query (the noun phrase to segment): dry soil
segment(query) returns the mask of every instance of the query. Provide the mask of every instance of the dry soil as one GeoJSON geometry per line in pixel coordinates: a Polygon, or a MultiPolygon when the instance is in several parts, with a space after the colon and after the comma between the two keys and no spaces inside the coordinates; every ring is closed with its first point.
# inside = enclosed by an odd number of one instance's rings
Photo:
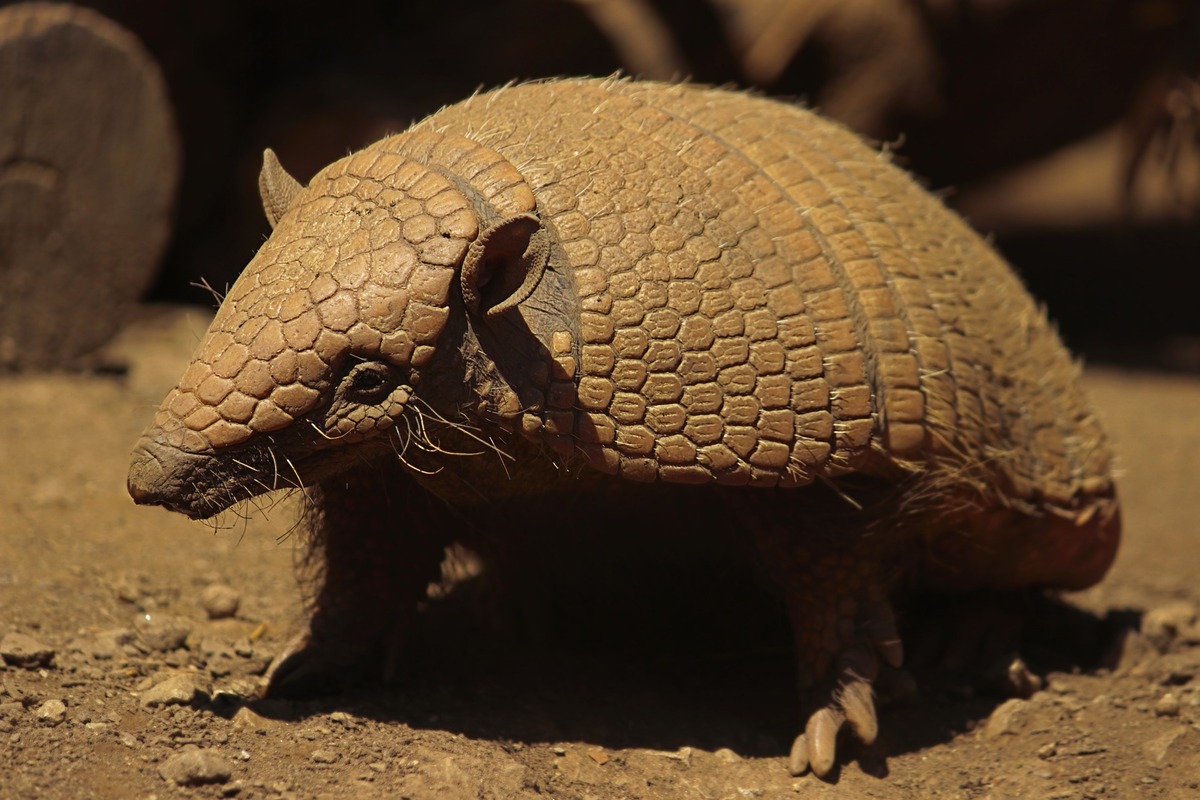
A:
{"type": "Polygon", "coordinates": [[[0,666],[0,798],[346,797],[475,798],[1059,798],[1187,798],[1200,796],[1200,630],[1196,622],[1200,569],[1200,379],[1094,369],[1086,378],[1120,451],[1127,537],[1115,568],[1099,587],[1034,609],[1024,656],[1045,686],[1027,699],[1003,699],[932,671],[919,676],[920,694],[884,710],[880,744],[855,756],[829,781],[788,776],[784,761],[796,714],[785,647],[775,645],[656,648],[636,639],[608,644],[622,622],[560,615],[558,645],[499,646],[448,606],[431,615],[425,642],[400,686],[302,703],[253,700],[263,670],[302,623],[303,607],[293,567],[302,538],[292,530],[295,502],[286,500],[216,526],[133,505],[124,489],[128,449],[183,366],[207,318],[199,309],[156,309],[130,329],[109,355],[126,373],[0,377],[0,404],[8,418],[0,433],[0,628],[7,666],[0,666]],[[237,599],[236,614],[222,619],[220,606],[237,599]]]}

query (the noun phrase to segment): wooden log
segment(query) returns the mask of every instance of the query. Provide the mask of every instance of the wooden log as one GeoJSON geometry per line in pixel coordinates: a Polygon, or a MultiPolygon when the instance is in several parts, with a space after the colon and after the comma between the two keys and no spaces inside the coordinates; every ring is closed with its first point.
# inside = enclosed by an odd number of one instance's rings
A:
{"type": "Polygon", "coordinates": [[[130,33],[93,11],[67,4],[29,3],[0,8],[0,369],[54,369],[79,365],[110,338],[152,280],[170,235],[180,170],[180,147],[165,84],[156,62],[130,33]]]}

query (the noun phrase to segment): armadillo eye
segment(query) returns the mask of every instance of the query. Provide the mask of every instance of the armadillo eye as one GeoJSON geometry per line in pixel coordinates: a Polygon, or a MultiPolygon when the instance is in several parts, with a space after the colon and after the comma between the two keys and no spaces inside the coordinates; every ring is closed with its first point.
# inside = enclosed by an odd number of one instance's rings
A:
{"type": "Polygon", "coordinates": [[[367,391],[377,388],[383,384],[385,380],[384,376],[377,371],[372,370],[368,371],[362,371],[355,375],[353,379],[353,388],[360,391],[367,391]]]}
{"type": "Polygon", "coordinates": [[[366,361],[355,365],[347,375],[343,383],[344,388],[358,400],[375,400],[390,390],[396,384],[396,378],[390,365],[379,362],[366,361]]]}

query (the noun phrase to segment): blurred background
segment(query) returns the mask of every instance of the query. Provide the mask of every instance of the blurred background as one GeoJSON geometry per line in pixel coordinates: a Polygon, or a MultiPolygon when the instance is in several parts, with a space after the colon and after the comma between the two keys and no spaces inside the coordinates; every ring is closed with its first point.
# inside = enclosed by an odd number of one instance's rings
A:
{"type": "MultiPolygon", "coordinates": [[[[124,278],[135,294],[148,300],[212,304],[204,283],[219,291],[230,284],[269,231],[257,198],[256,179],[264,147],[273,147],[291,173],[304,180],[327,163],[474,91],[517,79],[614,73],[735,85],[805,102],[870,137],[996,242],[1058,322],[1069,344],[1090,359],[1200,372],[1200,4],[1192,0],[459,0],[452,3],[392,0],[304,6],[280,0],[169,3],[147,0],[98,0],[82,3],[133,34],[147,59],[135,80],[163,80],[162,104],[178,149],[156,154],[139,145],[140,164],[167,186],[153,202],[163,205],[164,243],[146,257],[145,278],[124,278]]],[[[5,47],[27,54],[36,26],[4,26],[3,15],[23,7],[0,3],[0,120],[29,115],[2,96],[16,97],[24,81],[4,59],[5,47]]],[[[98,91],[127,92],[103,83],[105,64],[93,59],[86,75],[43,87],[77,108],[70,83],[95,79],[98,91]]],[[[98,147],[129,147],[126,122],[89,127],[98,147]]],[[[0,362],[23,367],[11,341],[0,362]]],[[[0,275],[20,270],[11,251],[0,275]]],[[[9,317],[18,298],[10,280],[7,296],[9,317]]],[[[78,50],[63,46],[58,57],[69,61],[78,50]]],[[[87,15],[76,22],[100,30],[87,15]]]]}

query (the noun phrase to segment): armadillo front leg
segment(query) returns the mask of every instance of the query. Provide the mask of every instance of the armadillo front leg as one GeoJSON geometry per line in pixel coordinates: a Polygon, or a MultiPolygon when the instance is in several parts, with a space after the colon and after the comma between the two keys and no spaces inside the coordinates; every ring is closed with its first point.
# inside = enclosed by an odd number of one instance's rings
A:
{"type": "Polygon", "coordinates": [[[755,504],[752,531],[765,567],[782,590],[794,635],[804,727],[792,746],[789,769],[795,776],[810,770],[822,777],[834,768],[838,735],[847,726],[860,741],[870,745],[879,731],[872,686],[882,665],[901,666],[902,650],[888,594],[890,569],[877,551],[880,545],[864,525],[846,525],[857,514],[836,497],[828,502],[834,510],[823,511],[824,500],[798,508],[783,495],[780,502],[755,504]]]}
{"type": "Polygon", "coordinates": [[[444,521],[436,525],[431,505],[436,502],[399,472],[399,466],[377,464],[331,478],[308,490],[310,532],[313,540],[309,556],[321,571],[309,629],[270,677],[269,695],[295,697],[332,692],[354,678],[388,678],[406,631],[431,581],[437,580],[444,551],[444,521]]]}

